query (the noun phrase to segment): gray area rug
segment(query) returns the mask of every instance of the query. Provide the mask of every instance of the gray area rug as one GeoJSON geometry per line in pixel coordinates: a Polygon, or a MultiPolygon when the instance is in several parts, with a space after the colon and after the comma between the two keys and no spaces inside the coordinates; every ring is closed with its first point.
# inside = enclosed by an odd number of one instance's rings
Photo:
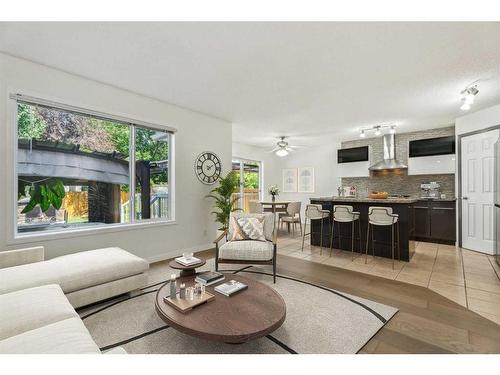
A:
{"type": "MultiPolygon", "coordinates": [[[[149,353],[160,354],[221,354],[225,353],[252,354],[279,354],[298,353],[353,354],[363,347],[370,338],[397,312],[396,308],[291,278],[281,275],[277,279],[276,285],[272,283],[272,277],[266,269],[254,267],[244,269],[238,273],[245,276],[254,278],[273,287],[286,300],[287,314],[284,324],[269,336],[240,345],[232,345],[203,340],[183,334],[168,326],[158,317],[154,307],[155,294],[160,285],[152,285],[169,278],[170,273],[176,273],[166,265],[152,267],[151,286],[143,289],[143,293],[133,298],[123,296],[110,301],[79,310],[79,313],[94,339],[101,349],[105,351],[116,346],[123,346],[128,353],[145,354],[149,353]]],[[[204,268],[213,270],[213,259],[204,268]]],[[[225,278],[230,280],[230,270],[225,278]]]]}

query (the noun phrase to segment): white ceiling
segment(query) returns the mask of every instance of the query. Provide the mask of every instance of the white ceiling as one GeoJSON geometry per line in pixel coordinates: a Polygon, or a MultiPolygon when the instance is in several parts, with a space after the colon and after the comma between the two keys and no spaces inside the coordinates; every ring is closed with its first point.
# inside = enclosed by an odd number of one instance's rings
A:
{"type": "Polygon", "coordinates": [[[279,135],[289,135],[291,144],[317,144],[355,138],[360,127],[382,124],[396,124],[400,132],[445,126],[453,123],[455,118],[463,114],[459,109],[460,91],[473,81],[479,80],[479,94],[472,110],[477,110],[500,102],[500,23],[0,23],[0,51],[38,62],[165,101],[233,121],[233,141],[263,146],[271,145],[279,135]]]}

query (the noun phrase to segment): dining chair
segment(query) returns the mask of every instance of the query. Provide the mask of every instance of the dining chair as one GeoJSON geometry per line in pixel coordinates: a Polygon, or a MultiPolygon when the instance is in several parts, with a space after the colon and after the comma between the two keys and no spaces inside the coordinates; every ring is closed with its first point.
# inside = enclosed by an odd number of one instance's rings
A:
{"type": "Polygon", "coordinates": [[[303,203],[299,201],[295,201],[297,202],[292,202],[288,204],[287,208],[287,212],[279,213],[279,223],[281,223],[281,227],[285,222],[288,228],[288,232],[290,232],[290,227],[292,227],[292,234],[295,234],[295,227],[298,222],[300,229],[300,234],[303,234],[301,218],[301,203],[303,203]]]}

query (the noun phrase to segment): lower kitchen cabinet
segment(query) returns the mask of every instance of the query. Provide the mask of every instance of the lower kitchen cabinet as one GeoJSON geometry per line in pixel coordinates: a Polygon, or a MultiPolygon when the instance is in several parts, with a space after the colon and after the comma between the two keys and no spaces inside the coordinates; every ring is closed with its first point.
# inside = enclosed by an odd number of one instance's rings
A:
{"type": "Polygon", "coordinates": [[[430,209],[427,202],[421,204],[421,202],[417,202],[414,207],[415,223],[415,237],[424,238],[430,238],[430,209]]]}
{"type": "Polygon", "coordinates": [[[415,205],[415,239],[423,241],[448,244],[454,245],[456,241],[456,208],[455,201],[418,201],[415,205]]]}

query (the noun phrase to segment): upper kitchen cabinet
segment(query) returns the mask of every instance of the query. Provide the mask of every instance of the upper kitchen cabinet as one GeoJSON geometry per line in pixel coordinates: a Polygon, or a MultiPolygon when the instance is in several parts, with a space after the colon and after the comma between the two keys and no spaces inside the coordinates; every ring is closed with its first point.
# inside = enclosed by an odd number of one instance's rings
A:
{"type": "Polygon", "coordinates": [[[337,161],[339,172],[341,177],[369,177],[369,146],[363,146],[361,147],[345,148],[337,150],[337,161]]]}
{"type": "Polygon", "coordinates": [[[443,137],[410,141],[409,143],[408,172],[409,175],[435,174],[454,174],[456,161],[455,154],[455,136],[446,136],[448,137],[443,137]]]}

